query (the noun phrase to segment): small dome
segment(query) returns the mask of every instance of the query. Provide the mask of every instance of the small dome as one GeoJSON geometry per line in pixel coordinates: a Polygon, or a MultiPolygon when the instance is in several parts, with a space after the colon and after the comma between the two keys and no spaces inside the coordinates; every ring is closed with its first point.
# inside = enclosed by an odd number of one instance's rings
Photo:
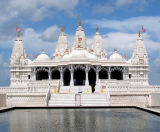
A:
{"type": "Polygon", "coordinates": [[[28,64],[31,64],[33,62],[29,59],[26,60],[28,60],[28,64]]]}
{"type": "Polygon", "coordinates": [[[94,55],[93,55],[86,50],[74,50],[69,54],[64,56],[63,58],[66,59],[78,59],[76,60],[81,59],[94,59],[98,58],[94,55]]]}
{"type": "Polygon", "coordinates": [[[41,54],[36,58],[36,61],[45,61],[50,60],[49,56],[44,53],[44,49],[41,54]]]}
{"type": "Polygon", "coordinates": [[[130,59],[126,62],[131,63],[131,59],[130,59]]]}
{"type": "Polygon", "coordinates": [[[123,57],[119,54],[118,54],[116,50],[110,57],[109,60],[114,61],[123,61],[123,57]]]}

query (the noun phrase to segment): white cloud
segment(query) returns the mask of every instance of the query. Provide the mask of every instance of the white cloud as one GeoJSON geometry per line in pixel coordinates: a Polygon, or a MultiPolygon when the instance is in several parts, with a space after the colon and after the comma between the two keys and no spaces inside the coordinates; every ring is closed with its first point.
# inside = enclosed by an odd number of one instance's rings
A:
{"type": "Polygon", "coordinates": [[[107,19],[97,20],[89,20],[85,21],[86,23],[91,24],[95,27],[95,26],[97,23],[99,27],[103,28],[107,28],[112,29],[116,31],[127,32],[137,32],[138,29],[141,29],[141,25],[143,24],[145,29],[146,29],[147,33],[148,33],[154,37],[155,37],[160,40],[159,36],[160,28],[160,16],[142,16],[138,17],[134,17],[122,20],[111,20],[107,19]]]}
{"type": "Polygon", "coordinates": [[[17,24],[21,25],[20,24],[24,23],[25,20],[38,21],[44,20],[47,16],[48,17],[54,16],[55,12],[62,11],[63,11],[69,15],[70,16],[75,16],[74,12],[73,11],[79,2],[79,0],[46,0],[48,1],[42,0],[1,0],[0,7],[0,19],[1,17],[0,24],[0,39],[12,39],[15,33],[15,25],[17,24]],[[11,30],[8,30],[9,29],[11,30]]]}
{"type": "Polygon", "coordinates": [[[56,41],[60,33],[60,29],[56,26],[55,25],[50,27],[49,27],[43,32],[42,37],[44,40],[54,42],[52,41],[56,41]]]}
{"type": "Polygon", "coordinates": [[[93,10],[94,13],[102,13],[109,14],[113,12],[114,10],[114,9],[111,5],[107,4],[99,4],[95,6],[93,10]]]}
{"type": "Polygon", "coordinates": [[[9,85],[10,74],[9,71],[9,62],[4,61],[3,56],[4,55],[0,53],[0,68],[1,66],[0,71],[0,79],[1,77],[0,82],[0,86],[4,86],[9,85]]]}
{"type": "Polygon", "coordinates": [[[131,4],[137,0],[116,0],[115,5],[118,7],[124,6],[130,4],[131,4]]]}
{"type": "Polygon", "coordinates": [[[27,0],[27,3],[26,0],[13,0],[8,2],[8,9],[9,13],[11,11],[18,11],[18,12],[26,17],[31,18],[33,20],[38,21],[44,19],[47,15],[48,17],[48,12],[50,12],[49,9],[55,9],[62,10],[68,12],[72,11],[76,6],[78,4],[79,0],[46,0],[48,1],[40,0],[27,0]]]}
{"type": "MultiPolygon", "coordinates": [[[[23,37],[24,48],[25,46],[27,53],[34,55],[40,54],[41,53],[41,49],[45,49],[45,51],[50,57],[52,53],[55,49],[56,43],[55,41],[51,42],[43,40],[42,38],[43,32],[41,32],[35,31],[35,30],[31,28],[26,28],[28,29],[25,29],[23,37]]],[[[47,35],[50,36],[50,34],[47,35]]]]}
{"type": "Polygon", "coordinates": [[[145,7],[149,4],[151,0],[114,0],[110,1],[105,2],[107,3],[99,4],[93,7],[93,13],[102,13],[109,14],[119,9],[122,9],[123,7],[124,10],[129,8],[129,10],[134,10],[143,11],[145,7]]]}

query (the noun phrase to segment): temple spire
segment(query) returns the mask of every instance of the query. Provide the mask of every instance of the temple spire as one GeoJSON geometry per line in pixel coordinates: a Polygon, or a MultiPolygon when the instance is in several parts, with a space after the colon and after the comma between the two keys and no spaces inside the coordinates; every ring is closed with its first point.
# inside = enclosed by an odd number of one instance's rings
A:
{"type": "Polygon", "coordinates": [[[96,23],[96,32],[98,32],[98,25],[96,23]]]}
{"type": "Polygon", "coordinates": [[[64,32],[64,27],[65,26],[61,25],[61,32],[64,32]]]}
{"type": "Polygon", "coordinates": [[[140,31],[139,29],[138,33],[138,37],[140,37],[141,36],[140,31]]]}
{"type": "Polygon", "coordinates": [[[82,24],[80,17],[78,17],[78,25],[81,26],[81,22],[82,24]]]}
{"type": "Polygon", "coordinates": [[[16,30],[18,33],[18,38],[20,38],[20,34],[21,30],[18,26],[17,24],[16,26],[16,30]]]}

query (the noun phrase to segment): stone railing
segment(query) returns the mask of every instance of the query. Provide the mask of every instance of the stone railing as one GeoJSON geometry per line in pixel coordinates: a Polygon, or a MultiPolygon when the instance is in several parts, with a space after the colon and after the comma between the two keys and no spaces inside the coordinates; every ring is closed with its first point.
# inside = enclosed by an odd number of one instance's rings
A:
{"type": "Polygon", "coordinates": [[[149,92],[147,93],[154,92],[160,92],[160,86],[154,85],[138,86],[134,85],[136,86],[131,86],[130,84],[126,85],[128,84],[120,84],[122,85],[118,84],[116,85],[110,84],[108,84],[108,87],[110,91],[116,91],[117,92],[122,91],[137,92],[149,92]]]}
{"type": "Polygon", "coordinates": [[[53,80],[49,81],[47,80],[44,80],[40,81],[32,81],[28,83],[28,92],[35,92],[46,93],[48,89],[48,88],[50,84],[50,89],[53,90],[55,88],[57,88],[59,81],[60,80],[53,80]]]}
{"type": "Polygon", "coordinates": [[[27,93],[27,88],[25,87],[0,87],[0,93],[27,93]]]}

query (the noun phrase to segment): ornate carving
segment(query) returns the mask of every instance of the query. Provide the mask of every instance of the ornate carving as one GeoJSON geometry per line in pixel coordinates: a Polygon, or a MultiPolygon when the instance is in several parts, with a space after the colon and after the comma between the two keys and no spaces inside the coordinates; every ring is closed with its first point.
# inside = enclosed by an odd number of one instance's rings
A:
{"type": "Polygon", "coordinates": [[[46,71],[49,72],[49,68],[47,67],[37,67],[36,70],[36,72],[42,71],[46,71]]]}
{"type": "Polygon", "coordinates": [[[118,70],[123,72],[123,67],[119,66],[114,66],[116,67],[111,67],[110,71],[112,72],[113,71],[118,70]]]}

